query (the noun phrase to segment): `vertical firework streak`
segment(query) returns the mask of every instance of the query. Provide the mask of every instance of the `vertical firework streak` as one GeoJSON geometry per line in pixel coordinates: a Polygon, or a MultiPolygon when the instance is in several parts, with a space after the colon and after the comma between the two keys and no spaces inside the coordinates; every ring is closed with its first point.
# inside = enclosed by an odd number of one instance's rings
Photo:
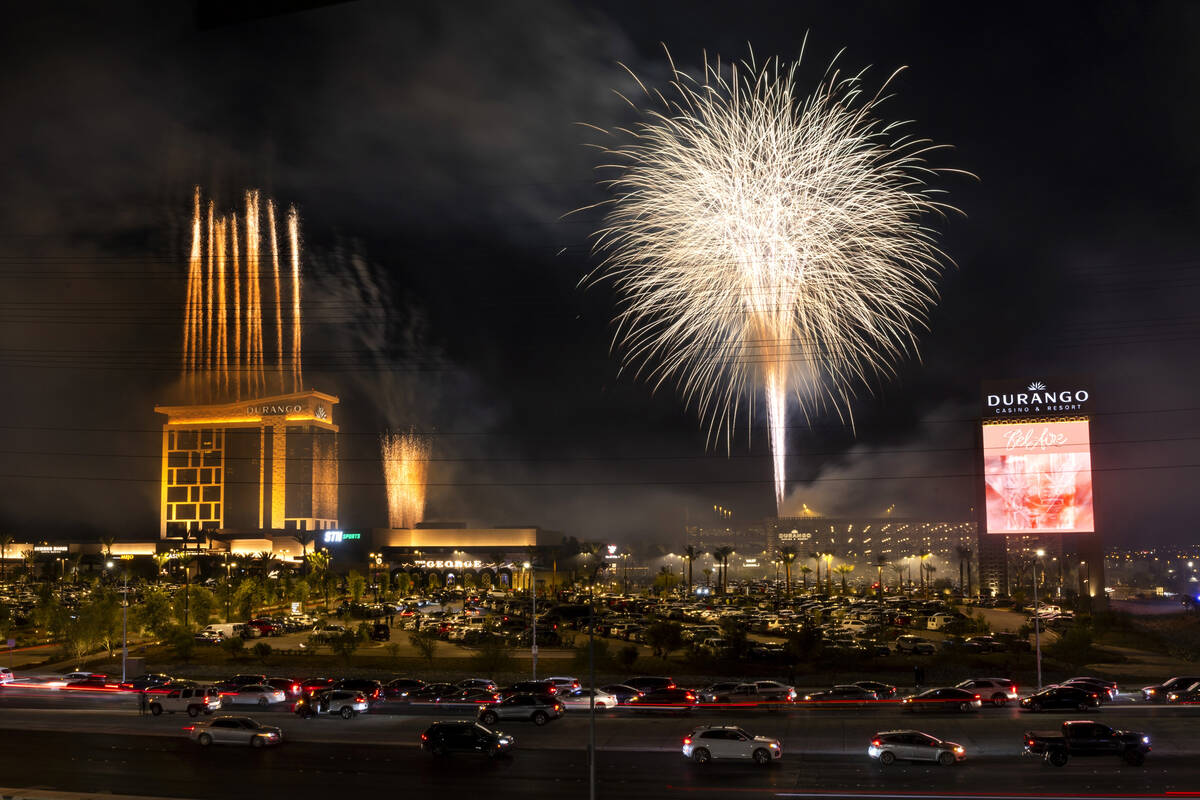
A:
{"type": "Polygon", "coordinates": [[[283,309],[284,280],[280,263],[279,240],[274,201],[267,198],[267,232],[262,231],[261,200],[258,191],[245,192],[245,212],[240,232],[236,213],[219,217],[211,200],[207,206],[207,220],[202,219],[200,187],[194,191],[191,246],[189,251],[181,362],[187,390],[203,402],[230,395],[240,400],[243,390],[252,394],[268,390],[267,361],[263,345],[262,261],[264,237],[270,249],[275,310],[274,319],[276,342],[274,365],[280,393],[288,392],[287,370],[292,373],[292,390],[300,390],[302,373],[301,336],[299,221],[295,208],[289,207],[287,223],[290,249],[292,322],[291,353],[287,353],[283,309]]]}
{"type": "Polygon", "coordinates": [[[234,329],[232,338],[234,350],[234,355],[232,360],[234,372],[234,399],[241,399],[244,371],[241,366],[242,344],[241,340],[242,318],[238,237],[238,230],[236,213],[231,213],[231,258],[233,294],[234,294],[233,309],[234,329]]]}
{"type": "Polygon", "coordinates": [[[217,276],[217,348],[216,352],[217,370],[222,390],[228,389],[229,371],[227,333],[226,274],[226,244],[227,222],[224,217],[217,222],[216,230],[217,276]]]}
{"type": "Polygon", "coordinates": [[[413,528],[423,520],[425,505],[431,444],[429,438],[411,430],[406,433],[385,432],[380,439],[382,463],[386,483],[390,527],[401,529],[413,528]]]}
{"type": "Polygon", "coordinates": [[[606,255],[597,275],[612,278],[621,297],[616,336],[627,364],[657,387],[673,381],[688,404],[695,403],[712,442],[722,437],[728,450],[743,402],[749,425],[758,396],[765,400],[778,512],[785,500],[789,400],[795,398],[805,419],[828,407],[852,424],[850,404],[855,388],[876,375],[893,372],[895,360],[916,349],[916,336],[936,299],[936,279],[944,257],[922,219],[950,211],[925,184],[941,171],[927,166],[923,157],[936,146],[901,135],[875,115],[885,86],[874,97],[864,93],[861,74],[843,78],[833,69],[810,96],[801,96],[795,82],[796,64],[737,65],[706,61],[700,82],[673,66],[669,92],[654,91],[637,81],[649,101],[635,127],[602,131],[622,144],[599,147],[614,160],[600,166],[617,172],[606,184],[615,193],[595,247],[606,255]]]}
{"type": "Polygon", "coordinates": [[[270,235],[270,244],[272,260],[275,309],[275,323],[277,343],[277,374],[280,393],[286,392],[284,381],[284,363],[283,328],[280,277],[280,272],[274,203],[272,199],[268,199],[268,224],[270,235]]]}
{"type": "Polygon", "coordinates": [[[301,348],[302,341],[301,330],[301,307],[300,242],[298,213],[294,206],[290,206],[288,213],[288,235],[290,247],[292,279],[292,357],[293,391],[299,391],[303,387],[301,348]]]}
{"type": "Polygon", "coordinates": [[[183,356],[185,373],[191,375],[195,370],[195,362],[198,345],[195,328],[196,313],[200,305],[199,288],[202,275],[202,246],[200,200],[200,190],[197,186],[194,193],[194,201],[192,225],[192,241],[189,257],[187,296],[185,307],[184,343],[183,356]]]}

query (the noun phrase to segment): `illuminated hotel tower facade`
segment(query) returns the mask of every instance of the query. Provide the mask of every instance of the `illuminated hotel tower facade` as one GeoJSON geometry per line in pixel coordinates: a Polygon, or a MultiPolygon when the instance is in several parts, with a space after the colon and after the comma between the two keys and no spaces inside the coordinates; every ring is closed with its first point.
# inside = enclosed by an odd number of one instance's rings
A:
{"type": "Polygon", "coordinates": [[[287,530],[325,530],[338,528],[338,429],[332,415],[339,398],[312,390],[225,404],[156,407],[156,412],[168,416],[163,426],[160,537],[175,538],[200,530],[219,531],[232,534],[287,530]]]}

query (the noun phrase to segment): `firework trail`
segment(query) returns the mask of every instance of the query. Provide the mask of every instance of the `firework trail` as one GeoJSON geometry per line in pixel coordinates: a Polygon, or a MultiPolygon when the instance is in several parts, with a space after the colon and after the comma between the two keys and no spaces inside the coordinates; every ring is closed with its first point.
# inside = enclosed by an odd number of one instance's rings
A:
{"type": "Polygon", "coordinates": [[[664,93],[639,85],[647,97],[637,126],[604,131],[620,144],[599,147],[612,160],[600,166],[616,173],[606,184],[614,194],[595,247],[605,258],[593,278],[612,278],[620,296],[616,338],[626,364],[657,387],[674,382],[688,405],[695,403],[711,442],[723,438],[728,449],[743,403],[750,425],[759,396],[765,399],[778,512],[785,499],[788,402],[794,397],[805,419],[830,408],[851,425],[850,401],[856,388],[878,374],[892,372],[896,360],[916,348],[916,337],[937,297],[935,283],[943,258],[922,218],[949,211],[926,182],[942,171],[927,166],[923,157],[938,147],[906,136],[877,116],[881,93],[866,95],[861,73],[845,78],[832,68],[811,95],[801,96],[794,77],[798,63],[728,64],[706,60],[700,81],[671,66],[672,80],[664,93]]]}
{"type": "Polygon", "coordinates": [[[245,213],[240,238],[237,214],[217,215],[213,201],[207,202],[207,221],[202,216],[200,187],[195,188],[182,347],[182,367],[189,391],[204,402],[269,390],[283,393],[300,390],[301,363],[299,218],[294,207],[289,208],[287,221],[290,255],[292,318],[291,353],[285,352],[282,275],[280,268],[279,240],[274,201],[267,198],[267,231],[262,231],[261,200],[258,191],[245,192],[245,213]],[[264,280],[274,283],[274,323],[276,340],[275,380],[268,381],[268,366],[264,351],[262,285],[264,280]],[[272,276],[262,274],[264,237],[271,258],[272,276]],[[290,385],[285,376],[285,362],[293,375],[290,385]]]}
{"type": "Polygon", "coordinates": [[[382,461],[388,496],[389,525],[393,528],[408,529],[423,521],[428,477],[428,468],[431,451],[431,443],[429,438],[411,430],[406,433],[385,432],[380,439],[382,461]]]}

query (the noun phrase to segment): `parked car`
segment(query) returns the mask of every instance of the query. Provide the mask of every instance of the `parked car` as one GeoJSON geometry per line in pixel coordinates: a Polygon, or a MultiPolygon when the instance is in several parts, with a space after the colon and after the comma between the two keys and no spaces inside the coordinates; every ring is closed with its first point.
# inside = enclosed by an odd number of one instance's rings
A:
{"type": "Polygon", "coordinates": [[[209,720],[197,722],[185,728],[192,740],[203,746],[214,744],[238,744],[259,747],[279,744],[282,740],[282,731],[277,727],[263,725],[248,717],[222,716],[209,720]]]}
{"type": "Polygon", "coordinates": [[[937,651],[932,641],[913,635],[902,635],[897,638],[896,643],[897,652],[918,655],[932,655],[937,651]]]}
{"type": "Polygon", "coordinates": [[[1004,707],[1008,702],[1019,700],[1019,690],[1012,680],[1003,678],[981,678],[979,679],[969,679],[956,684],[956,687],[978,693],[982,699],[996,707],[1004,707]]]}
{"type": "Polygon", "coordinates": [[[1096,692],[1090,692],[1078,687],[1052,686],[1021,700],[1019,704],[1020,708],[1034,712],[1039,712],[1045,710],[1071,710],[1084,711],[1099,705],[1099,699],[1096,692]]]}
{"type": "Polygon", "coordinates": [[[420,746],[436,758],[455,753],[479,753],[493,758],[510,753],[515,741],[514,737],[499,731],[493,730],[477,722],[457,721],[435,722],[420,735],[420,746]]]}
{"type": "Polygon", "coordinates": [[[975,692],[954,687],[929,689],[919,694],[906,697],[902,701],[904,709],[913,713],[945,711],[975,712],[980,710],[982,704],[980,695],[975,692]]]}
{"type": "Polygon", "coordinates": [[[915,761],[932,761],[944,766],[951,766],[966,759],[965,750],[960,744],[940,739],[920,731],[912,730],[897,730],[877,733],[873,736],[867,751],[869,756],[877,760],[881,766],[888,766],[898,760],[915,761]]]}
{"type": "Polygon", "coordinates": [[[749,760],[765,767],[782,757],[782,743],[777,739],[752,735],[737,726],[707,726],[694,729],[682,742],[682,755],[698,764],[706,764],[714,760],[749,760]]]}
{"type": "Polygon", "coordinates": [[[531,694],[518,694],[509,697],[498,703],[487,704],[479,709],[479,721],[486,725],[491,725],[500,720],[526,720],[540,726],[560,717],[565,709],[562,703],[548,696],[531,694]]]}
{"type": "Polygon", "coordinates": [[[1065,721],[1059,731],[1030,731],[1025,733],[1024,750],[1026,755],[1040,756],[1048,763],[1055,766],[1065,766],[1071,757],[1117,756],[1134,766],[1142,764],[1147,753],[1151,751],[1150,737],[1144,733],[1117,730],[1093,721],[1065,721]]]}

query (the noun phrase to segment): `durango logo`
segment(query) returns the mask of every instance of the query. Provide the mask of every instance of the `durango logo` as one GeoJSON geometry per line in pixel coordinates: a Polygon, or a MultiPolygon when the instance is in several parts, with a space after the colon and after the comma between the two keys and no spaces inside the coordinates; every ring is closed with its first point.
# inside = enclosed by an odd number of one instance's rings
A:
{"type": "Polygon", "coordinates": [[[1075,388],[1051,391],[1047,388],[1047,384],[1041,381],[1033,381],[1027,386],[1025,391],[1011,393],[999,392],[986,394],[986,405],[993,414],[1053,413],[1080,411],[1091,395],[1087,389],[1075,388]]]}

